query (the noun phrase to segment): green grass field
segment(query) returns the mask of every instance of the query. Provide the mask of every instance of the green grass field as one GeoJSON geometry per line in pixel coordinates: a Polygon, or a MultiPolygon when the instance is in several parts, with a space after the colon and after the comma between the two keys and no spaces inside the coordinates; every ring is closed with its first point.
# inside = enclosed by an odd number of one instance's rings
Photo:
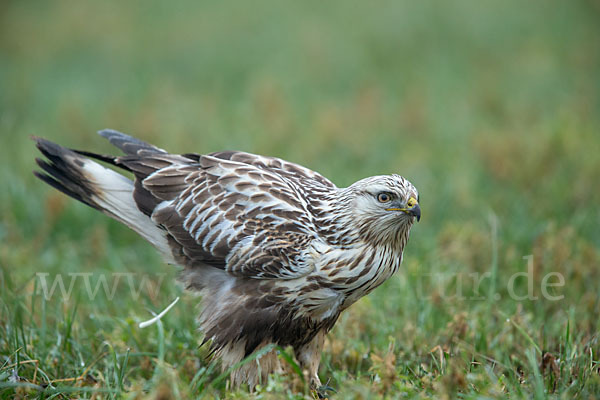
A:
{"type": "Polygon", "coordinates": [[[371,174],[401,173],[420,189],[423,218],[413,229],[400,273],[344,313],[327,339],[320,370],[321,379],[337,390],[332,398],[597,398],[600,394],[600,6],[597,1],[475,1],[291,2],[85,2],[65,0],[52,2],[5,1],[0,9],[0,399],[19,398],[312,398],[285,351],[280,354],[289,372],[272,377],[252,395],[245,388],[230,392],[218,366],[208,358],[195,322],[199,300],[176,285],[177,270],[164,264],[149,244],[118,223],[54,191],[32,176],[36,152],[29,135],[39,135],[71,147],[109,153],[114,149],[93,132],[106,127],[122,130],[175,152],[206,152],[235,149],[284,158],[317,170],[342,187],[371,174]],[[139,330],[137,324],[165,308],[178,295],[182,300],[156,325],[139,330]],[[69,296],[43,291],[61,277],[69,296]]]}

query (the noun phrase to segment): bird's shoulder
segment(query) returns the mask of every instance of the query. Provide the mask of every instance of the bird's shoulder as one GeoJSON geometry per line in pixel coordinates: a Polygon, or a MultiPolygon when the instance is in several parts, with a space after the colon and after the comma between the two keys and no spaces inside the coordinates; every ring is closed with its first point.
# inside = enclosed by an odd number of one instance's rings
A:
{"type": "Polygon", "coordinates": [[[228,160],[253,166],[261,170],[267,170],[278,175],[287,180],[296,184],[305,185],[307,184],[316,189],[320,187],[323,189],[335,189],[336,187],[331,181],[319,173],[299,164],[284,160],[280,158],[264,156],[240,151],[223,151],[211,153],[208,156],[214,157],[220,160],[228,160]]]}

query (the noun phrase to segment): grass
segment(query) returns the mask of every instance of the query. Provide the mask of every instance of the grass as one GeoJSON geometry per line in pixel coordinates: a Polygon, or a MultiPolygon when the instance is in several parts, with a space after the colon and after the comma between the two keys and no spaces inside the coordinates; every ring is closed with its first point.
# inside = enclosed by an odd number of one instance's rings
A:
{"type": "Polygon", "coordinates": [[[199,300],[175,285],[176,270],[165,266],[148,244],[117,223],[53,191],[31,176],[36,153],[28,135],[40,135],[71,147],[110,152],[110,146],[92,133],[106,126],[128,132],[175,152],[210,152],[229,148],[282,157],[320,171],[342,187],[368,175],[396,172],[408,177],[420,190],[423,219],[413,230],[400,273],[345,312],[327,339],[319,375],[338,391],[334,398],[594,398],[600,396],[600,222],[598,178],[600,167],[599,5],[594,1],[392,2],[223,2],[65,2],[5,2],[0,13],[0,183],[0,398],[310,398],[286,349],[279,349],[289,372],[273,376],[254,393],[229,390],[219,367],[208,358],[194,320],[199,300]],[[141,330],[136,325],[162,310],[178,295],[182,300],[156,325],[141,330]],[[44,297],[43,276],[48,284],[61,275],[67,291],[73,279],[72,294],[63,300],[59,285],[52,296],[44,297]]]}

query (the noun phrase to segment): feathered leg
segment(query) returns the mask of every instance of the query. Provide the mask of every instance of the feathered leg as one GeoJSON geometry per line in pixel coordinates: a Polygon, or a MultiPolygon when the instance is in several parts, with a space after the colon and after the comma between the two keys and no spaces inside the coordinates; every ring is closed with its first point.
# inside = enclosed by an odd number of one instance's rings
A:
{"type": "Polygon", "coordinates": [[[318,375],[318,372],[325,335],[325,331],[320,331],[310,342],[298,348],[294,349],[296,358],[300,364],[300,368],[308,374],[311,389],[319,389],[322,385],[318,375]]]}
{"type": "MultiPolygon", "coordinates": [[[[269,374],[282,370],[275,350],[271,350],[260,357],[246,363],[233,371],[230,377],[230,384],[232,388],[236,388],[245,383],[248,384],[250,391],[254,391],[256,384],[266,384],[269,374]]],[[[244,344],[237,343],[225,346],[216,353],[222,361],[222,370],[224,371],[242,361],[244,357],[244,344]]],[[[263,342],[259,347],[258,351],[269,343],[263,342]]]]}

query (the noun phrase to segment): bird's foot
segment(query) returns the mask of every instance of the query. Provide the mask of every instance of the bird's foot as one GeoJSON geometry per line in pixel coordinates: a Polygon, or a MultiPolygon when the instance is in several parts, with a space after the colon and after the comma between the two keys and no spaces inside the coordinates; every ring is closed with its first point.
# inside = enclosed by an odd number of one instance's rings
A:
{"type": "Polygon", "coordinates": [[[318,396],[319,399],[328,399],[329,395],[337,393],[337,392],[333,387],[329,386],[329,379],[328,382],[324,385],[320,383],[320,381],[319,380],[318,385],[313,385],[313,389],[314,393],[318,396]]]}
{"type": "Polygon", "coordinates": [[[320,400],[321,399],[328,399],[330,394],[334,394],[338,392],[335,389],[330,386],[326,385],[322,385],[316,389],[316,392],[320,400]]]}

